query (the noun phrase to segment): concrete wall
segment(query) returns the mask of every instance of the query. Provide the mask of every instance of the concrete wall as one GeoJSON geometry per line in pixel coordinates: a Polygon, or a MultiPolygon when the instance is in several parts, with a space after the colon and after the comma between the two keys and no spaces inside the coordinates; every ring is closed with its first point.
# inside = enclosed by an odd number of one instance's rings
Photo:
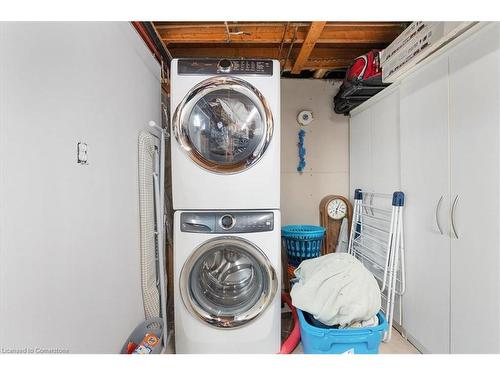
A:
{"type": "Polygon", "coordinates": [[[159,67],[129,22],[109,23],[0,23],[0,204],[0,347],[1,351],[58,349],[73,352],[118,352],[131,331],[144,319],[140,280],[138,177],[138,132],[153,120],[160,124],[160,96],[159,67]],[[88,144],[88,166],[77,165],[76,147],[79,140],[88,144]]]}
{"type": "Polygon", "coordinates": [[[341,83],[322,80],[281,79],[281,199],[282,221],[283,225],[292,224],[319,224],[319,201],[328,194],[337,194],[348,196],[349,182],[349,144],[348,117],[334,113],[332,101],[341,83]],[[307,133],[305,137],[306,157],[306,166],[303,173],[297,172],[298,158],[298,134],[300,127],[296,119],[298,113],[302,110],[312,110],[315,119],[311,124],[304,128],[307,133]]]}

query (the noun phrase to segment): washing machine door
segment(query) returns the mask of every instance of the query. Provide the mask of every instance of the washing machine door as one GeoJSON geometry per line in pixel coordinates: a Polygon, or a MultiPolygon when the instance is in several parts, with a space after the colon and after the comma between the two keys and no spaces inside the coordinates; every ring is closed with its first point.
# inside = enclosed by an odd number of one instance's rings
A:
{"type": "Polygon", "coordinates": [[[205,323],[217,327],[227,329],[240,327],[258,318],[272,302],[278,287],[278,282],[275,271],[266,255],[252,243],[240,237],[219,237],[206,242],[194,251],[183,267],[180,277],[180,290],[183,303],[191,314],[205,323]]]}
{"type": "Polygon", "coordinates": [[[173,133],[180,145],[192,160],[200,166],[212,172],[229,174],[240,172],[249,168],[259,161],[269,145],[273,134],[273,118],[269,105],[263,96],[254,86],[243,80],[235,77],[219,76],[203,81],[191,90],[177,107],[173,120],[173,133]]]}

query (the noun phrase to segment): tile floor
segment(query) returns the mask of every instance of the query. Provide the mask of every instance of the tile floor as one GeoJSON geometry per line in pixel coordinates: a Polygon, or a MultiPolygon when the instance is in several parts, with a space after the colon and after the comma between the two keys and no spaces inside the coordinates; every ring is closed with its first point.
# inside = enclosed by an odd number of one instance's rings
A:
{"type": "Polygon", "coordinates": [[[397,330],[393,329],[392,337],[389,343],[381,343],[380,352],[382,354],[420,354],[420,352],[408,341],[404,338],[402,336],[397,330]]]}

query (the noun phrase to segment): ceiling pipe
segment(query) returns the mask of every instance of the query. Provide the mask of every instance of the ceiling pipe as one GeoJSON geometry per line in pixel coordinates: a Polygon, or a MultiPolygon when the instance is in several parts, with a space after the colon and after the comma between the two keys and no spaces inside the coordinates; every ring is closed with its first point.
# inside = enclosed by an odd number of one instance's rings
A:
{"type": "Polygon", "coordinates": [[[314,72],[313,77],[317,79],[323,79],[328,72],[328,70],[323,68],[319,68],[321,69],[318,69],[314,72]]]}
{"type": "Polygon", "coordinates": [[[290,22],[288,21],[285,26],[282,38],[279,49],[278,54],[278,59],[280,62],[281,64],[281,57],[284,44],[290,22]]]}
{"type": "Polygon", "coordinates": [[[160,63],[161,61],[161,55],[156,47],[149,34],[142,24],[141,22],[136,21],[132,21],[131,23],[141,37],[155,57],[160,63]]]}
{"type": "Polygon", "coordinates": [[[225,24],[227,38],[226,43],[231,43],[231,36],[234,35],[236,36],[241,35],[251,35],[253,34],[249,32],[239,31],[241,30],[231,31],[229,28],[228,22],[226,21],[224,21],[224,26],[225,24]]]}
{"type": "Polygon", "coordinates": [[[291,53],[292,50],[297,37],[298,26],[295,26],[293,38],[292,38],[288,51],[285,61],[281,69],[281,73],[283,73],[283,72],[286,67],[288,61],[290,57],[291,53]]]}
{"type": "Polygon", "coordinates": [[[132,21],[131,23],[159,63],[161,66],[161,86],[168,98],[169,95],[169,68],[172,56],[159,37],[154,27],[151,22],[146,22],[132,21]]]}
{"type": "Polygon", "coordinates": [[[165,62],[169,64],[173,58],[170,52],[163,42],[158,34],[158,33],[152,22],[142,22],[143,25],[151,37],[156,46],[163,58],[164,62],[165,62]]]}
{"type": "Polygon", "coordinates": [[[163,81],[165,77],[168,77],[168,68],[172,59],[172,56],[159,37],[154,27],[150,22],[146,22],[132,21],[131,23],[162,67],[162,83],[167,83],[163,81]]]}

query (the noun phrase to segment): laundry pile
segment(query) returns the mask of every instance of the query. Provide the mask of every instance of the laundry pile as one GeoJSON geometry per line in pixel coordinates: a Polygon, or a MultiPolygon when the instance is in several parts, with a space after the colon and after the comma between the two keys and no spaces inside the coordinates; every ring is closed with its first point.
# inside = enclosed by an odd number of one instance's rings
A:
{"type": "Polygon", "coordinates": [[[318,326],[325,325],[330,327],[342,328],[349,327],[354,328],[373,326],[380,324],[376,315],[381,309],[381,292],[378,284],[372,273],[368,271],[360,261],[348,253],[332,253],[327,255],[303,261],[295,271],[296,281],[292,288],[291,295],[294,306],[312,315],[312,319],[319,321],[312,324],[318,326]]]}

